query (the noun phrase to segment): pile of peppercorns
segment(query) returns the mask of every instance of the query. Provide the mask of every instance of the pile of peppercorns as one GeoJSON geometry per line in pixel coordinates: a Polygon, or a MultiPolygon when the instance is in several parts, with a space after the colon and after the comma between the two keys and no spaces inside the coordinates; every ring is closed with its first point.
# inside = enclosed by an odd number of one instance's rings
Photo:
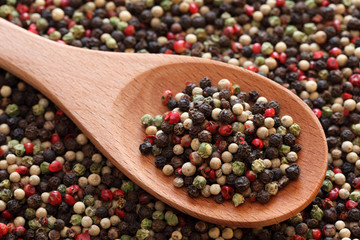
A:
{"type": "MultiPolygon", "coordinates": [[[[196,220],[172,210],[171,218],[179,220],[168,224],[169,215],[155,219],[160,213],[146,219],[153,219],[152,227],[141,227],[140,223],[145,215],[136,209],[143,209],[166,212],[156,201],[139,189],[127,200],[137,206],[127,212],[131,216],[120,222],[122,227],[110,228],[99,227],[102,239],[108,233],[108,238],[135,239],[137,228],[144,238],[153,239],[257,239],[342,239],[346,240],[360,238],[360,196],[358,188],[360,168],[360,72],[359,68],[360,50],[360,0],[308,0],[304,1],[282,0],[152,0],[108,0],[0,0],[0,16],[30,31],[62,44],[109,51],[149,53],[182,54],[218,60],[254,71],[271,79],[294,92],[311,108],[319,119],[326,134],[329,151],[328,172],[321,191],[306,209],[285,222],[264,228],[246,229],[217,226],[196,220]],[[139,199],[142,194],[146,195],[146,204],[140,204],[139,199]]],[[[1,109],[5,110],[12,98],[22,97],[32,95],[30,87],[25,91],[14,91],[10,100],[9,89],[16,86],[1,83],[1,109]]],[[[107,162],[105,169],[110,168],[113,176],[123,176],[107,162]]],[[[0,125],[1,132],[13,126],[11,120],[7,125],[0,125]]],[[[93,196],[100,199],[101,193],[97,186],[93,196]]],[[[46,239],[47,235],[38,230],[39,238],[46,239]]],[[[36,232],[25,225],[28,235],[36,232]]],[[[49,127],[56,123],[45,121],[44,126],[49,127]]],[[[8,234],[3,238],[14,239],[14,234],[8,234]]],[[[44,140],[42,130],[39,136],[40,142],[44,140]]],[[[86,172],[90,171],[89,166],[83,163],[86,172]]],[[[50,131],[60,135],[60,129],[50,131]]],[[[2,214],[5,208],[2,202],[0,208],[2,214]]],[[[15,192],[1,189],[2,193],[15,192]]],[[[115,212],[109,211],[110,220],[115,212]]],[[[41,174],[40,179],[48,180],[41,174]]]]}
{"type": "Polygon", "coordinates": [[[173,182],[174,186],[179,188],[185,186],[190,197],[194,198],[200,195],[207,197],[214,196],[214,200],[218,203],[222,203],[226,200],[232,200],[236,208],[244,202],[246,197],[263,204],[268,202],[277,192],[288,184],[290,180],[296,180],[300,173],[300,167],[295,163],[298,158],[297,153],[302,147],[294,142],[300,133],[301,127],[293,121],[292,117],[287,115],[279,117],[280,105],[277,101],[271,101],[259,95],[258,91],[242,92],[239,85],[232,85],[228,79],[221,79],[216,86],[211,86],[211,80],[206,77],[200,80],[200,84],[189,83],[183,91],[175,95],[169,90],[164,91],[161,102],[168,107],[170,111],[164,114],[153,117],[147,113],[142,117],[141,122],[146,127],[145,131],[147,135],[139,148],[142,154],[152,153],[155,157],[155,165],[167,176],[175,175],[173,182]]]}

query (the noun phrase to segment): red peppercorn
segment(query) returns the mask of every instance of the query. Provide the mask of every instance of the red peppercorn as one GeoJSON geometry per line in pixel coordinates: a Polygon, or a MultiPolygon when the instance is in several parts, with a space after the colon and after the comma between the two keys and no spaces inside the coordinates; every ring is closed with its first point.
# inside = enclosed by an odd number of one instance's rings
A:
{"type": "Polygon", "coordinates": [[[29,25],[28,30],[29,31],[33,33],[38,34],[36,25],[33,23],[29,25]]]}
{"type": "Polygon", "coordinates": [[[162,97],[161,98],[162,103],[165,107],[168,103],[168,101],[172,99],[173,95],[172,91],[170,90],[165,90],[163,93],[162,97]]]}
{"type": "Polygon", "coordinates": [[[245,13],[249,16],[251,17],[253,14],[253,13],[255,10],[253,6],[248,5],[248,6],[245,7],[245,13]]]}
{"type": "Polygon", "coordinates": [[[125,192],[120,189],[118,189],[114,191],[113,194],[115,200],[117,200],[124,196],[125,194],[125,192]]]}
{"type": "Polygon", "coordinates": [[[169,49],[165,51],[164,54],[173,54],[173,51],[169,49]]]}
{"type": "Polygon", "coordinates": [[[15,171],[21,175],[25,175],[28,174],[29,170],[26,166],[20,166],[16,168],[15,171]]]}
{"type": "Polygon", "coordinates": [[[55,31],[57,30],[53,27],[50,27],[47,32],[48,36],[49,35],[55,31]]]}
{"type": "Polygon", "coordinates": [[[49,195],[48,201],[51,205],[56,206],[60,204],[62,200],[62,198],[60,192],[56,191],[51,191],[49,195]]]}
{"type": "Polygon", "coordinates": [[[316,240],[321,239],[321,234],[322,236],[320,229],[312,229],[312,238],[316,240]]]}
{"type": "Polygon", "coordinates": [[[250,200],[251,202],[255,202],[256,200],[257,193],[255,192],[251,192],[250,195],[250,200]]]}
{"type": "Polygon", "coordinates": [[[7,234],[8,232],[8,228],[6,224],[2,223],[0,223],[0,236],[3,236],[7,234]]]}
{"type": "Polygon", "coordinates": [[[327,65],[328,69],[334,70],[332,69],[338,69],[339,67],[337,60],[333,57],[329,57],[327,61],[327,65]]]}
{"type": "Polygon", "coordinates": [[[234,31],[233,27],[229,26],[225,28],[224,31],[224,35],[225,35],[230,38],[233,36],[234,32],[234,31]]]}
{"type": "Polygon", "coordinates": [[[13,216],[10,212],[9,210],[4,210],[2,213],[2,217],[8,220],[12,219],[13,217],[13,216]]]}
{"type": "Polygon", "coordinates": [[[53,133],[55,134],[52,134],[51,139],[51,143],[54,144],[55,144],[55,143],[60,141],[60,138],[58,134],[57,133],[53,133]]]}
{"type": "Polygon", "coordinates": [[[27,155],[31,155],[33,152],[33,144],[30,142],[26,142],[28,143],[24,143],[24,145],[25,151],[27,155]]]}
{"type": "Polygon", "coordinates": [[[245,172],[245,176],[249,179],[248,180],[251,182],[255,181],[257,177],[256,172],[255,174],[252,170],[248,170],[245,172]]]}
{"type": "Polygon", "coordinates": [[[217,131],[219,127],[219,125],[213,121],[208,121],[205,126],[205,129],[211,133],[211,134],[215,134],[217,131]]]}
{"type": "Polygon", "coordinates": [[[24,5],[20,3],[18,3],[16,9],[20,14],[25,13],[23,12],[27,12],[29,11],[29,7],[26,5],[24,5]]]}
{"type": "Polygon", "coordinates": [[[252,46],[252,50],[254,54],[259,54],[261,50],[261,44],[259,43],[254,43],[252,46]]]}
{"type": "Polygon", "coordinates": [[[255,138],[254,140],[253,138],[252,144],[258,149],[262,149],[263,147],[263,141],[259,138],[255,138]]]}
{"type": "Polygon", "coordinates": [[[178,222],[178,227],[182,227],[186,225],[186,222],[184,217],[182,216],[178,216],[179,224],[178,222]]]}
{"type": "Polygon", "coordinates": [[[274,108],[269,108],[265,110],[265,117],[274,117],[275,116],[275,112],[274,108]]]}
{"type": "Polygon", "coordinates": [[[74,21],[69,21],[68,24],[68,28],[69,30],[76,25],[76,22],[74,21]]]}
{"type": "Polygon", "coordinates": [[[348,93],[344,93],[343,92],[342,97],[343,100],[352,99],[353,95],[352,97],[352,94],[348,93]]]}
{"type": "Polygon", "coordinates": [[[237,53],[241,51],[242,50],[242,46],[241,43],[237,42],[232,42],[231,44],[231,48],[235,54],[236,53],[237,53]]]}
{"type": "Polygon", "coordinates": [[[225,125],[221,125],[219,128],[219,131],[220,135],[224,136],[228,136],[231,135],[232,131],[232,126],[228,124],[223,124],[225,125]]]}
{"type": "Polygon", "coordinates": [[[349,210],[354,208],[357,207],[358,203],[352,200],[348,200],[346,203],[346,209],[349,210]]]}
{"type": "Polygon", "coordinates": [[[77,235],[75,239],[76,240],[91,240],[91,238],[88,232],[88,230],[84,231],[86,232],[77,235]]]}
{"type": "Polygon", "coordinates": [[[241,35],[243,31],[242,32],[242,28],[240,24],[236,24],[233,26],[234,34],[237,35],[241,35]]]}
{"type": "Polygon", "coordinates": [[[193,4],[190,4],[189,10],[191,14],[198,13],[199,11],[198,7],[197,7],[196,3],[191,3],[193,4]]]}
{"type": "Polygon", "coordinates": [[[17,226],[15,230],[15,234],[19,236],[23,236],[25,234],[26,230],[23,226],[17,226]]]}
{"type": "Polygon", "coordinates": [[[298,68],[297,68],[296,64],[290,64],[287,68],[287,70],[293,72],[297,72],[298,68]]]}
{"type": "Polygon", "coordinates": [[[339,194],[339,192],[338,188],[335,188],[329,192],[328,197],[331,201],[332,201],[336,200],[339,194]]]}
{"type": "Polygon", "coordinates": [[[323,21],[323,17],[319,14],[316,14],[311,20],[316,23],[319,23],[323,21]]]}
{"type": "Polygon", "coordinates": [[[72,185],[66,189],[66,193],[71,194],[69,195],[73,195],[75,194],[81,190],[79,186],[77,185],[72,185]]]}
{"type": "Polygon", "coordinates": [[[36,193],[36,189],[35,186],[34,186],[30,184],[27,184],[25,185],[23,190],[24,190],[26,198],[27,197],[29,197],[35,194],[36,193]]]}
{"type": "Polygon", "coordinates": [[[323,57],[323,52],[321,51],[314,51],[313,54],[313,59],[317,60],[318,59],[319,59],[323,57]]]}
{"type": "Polygon", "coordinates": [[[352,75],[351,75],[349,79],[350,82],[355,86],[360,86],[360,74],[356,73],[352,75]]]}
{"type": "Polygon", "coordinates": [[[339,173],[342,173],[342,170],[340,168],[336,167],[335,168],[334,167],[332,171],[336,174],[339,173]]]}
{"type": "Polygon", "coordinates": [[[225,186],[227,185],[221,187],[221,193],[224,199],[226,200],[230,200],[234,194],[234,189],[229,186],[225,186]]]}
{"type": "Polygon", "coordinates": [[[322,113],[320,109],[316,108],[314,108],[313,111],[315,115],[319,118],[322,116],[322,113]]]}
{"type": "Polygon", "coordinates": [[[278,60],[280,56],[278,52],[275,51],[273,52],[268,56],[275,59],[278,60]]]}
{"type": "Polygon", "coordinates": [[[178,40],[173,43],[173,48],[176,53],[180,54],[184,52],[185,52],[186,48],[186,42],[183,40],[178,40]]]}
{"type": "Polygon", "coordinates": [[[178,123],[181,119],[180,120],[180,115],[179,113],[174,111],[169,111],[171,112],[168,112],[164,119],[164,120],[169,122],[171,124],[178,123]]]}
{"type": "Polygon", "coordinates": [[[247,68],[247,70],[249,70],[257,73],[258,72],[258,68],[257,67],[253,65],[249,65],[247,68]]]}
{"type": "Polygon", "coordinates": [[[358,178],[354,178],[354,180],[352,182],[352,186],[355,188],[359,188],[360,186],[360,177],[356,177],[358,178]]]}
{"type": "Polygon", "coordinates": [[[329,5],[331,3],[329,1],[325,0],[324,0],[320,3],[322,6],[326,6],[325,7],[329,5]]]}
{"type": "Polygon", "coordinates": [[[51,164],[50,163],[48,168],[50,172],[60,172],[58,171],[62,170],[63,166],[61,162],[57,160],[54,160],[51,164]]]}
{"type": "Polygon", "coordinates": [[[120,209],[116,208],[115,213],[119,218],[123,220],[126,214],[125,212],[120,209]]]}
{"type": "Polygon", "coordinates": [[[181,142],[181,137],[175,134],[173,134],[171,140],[172,140],[172,144],[177,145],[175,144],[180,144],[181,142]]]}
{"type": "Polygon", "coordinates": [[[13,233],[15,231],[16,227],[14,223],[8,223],[7,225],[8,233],[13,233]]]}
{"type": "Polygon", "coordinates": [[[171,32],[168,32],[167,35],[168,40],[174,40],[175,38],[175,34],[171,32]]]}
{"type": "Polygon", "coordinates": [[[280,54],[279,58],[279,62],[283,64],[285,64],[285,63],[287,59],[287,57],[286,52],[285,54],[284,52],[280,54]]]}
{"type": "Polygon", "coordinates": [[[135,32],[135,27],[132,25],[128,25],[124,30],[124,34],[127,36],[134,36],[135,32]]]}
{"type": "Polygon", "coordinates": [[[64,202],[70,206],[73,206],[76,202],[76,201],[73,196],[72,196],[69,194],[65,194],[64,198],[64,202]]]}
{"type": "Polygon", "coordinates": [[[281,7],[285,4],[285,0],[276,0],[276,7],[281,7]]]}
{"type": "Polygon", "coordinates": [[[85,31],[85,35],[84,33],[85,37],[90,38],[92,34],[92,30],[90,29],[86,29],[85,31]]]}
{"type": "Polygon", "coordinates": [[[113,194],[111,190],[107,189],[103,189],[101,193],[101,200],[111,202],[113,198],[113,194]]]}
{"type": "Polygon", "coordinates": [[[347,117],[350,115],[350,111],[347,109],[343,109],[343,114],[346,118],[347,117]]]}

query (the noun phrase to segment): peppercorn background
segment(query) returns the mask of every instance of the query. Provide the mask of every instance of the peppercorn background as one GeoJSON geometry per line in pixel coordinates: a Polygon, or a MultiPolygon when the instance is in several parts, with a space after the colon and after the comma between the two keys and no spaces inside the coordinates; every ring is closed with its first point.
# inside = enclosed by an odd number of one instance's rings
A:
{"type": "MultiPolygon", "coordinates": [[[[329,151],[328,173],[319,194],[307,208],[287,221],[269,227],[252,229],[229,228],[206,223],[182,214],[158,201],[136,186],[106,160],[64,114],[35,90],[4,71],[0,72],[1,99],[0,130],[1,157],[0,164],[0,234],[3,239],[73,239],[84,230],[90,230],[81,239],[118,239],[246,239],[355,239],[360,237],[359,173],[360,133],[360,77],[359,72],[360,44],[360,0],[317,0],[295,1],[273,0],[154,0],[134,1],[116,0],[112,1],[100,0],[91,1],[73,0],[0,0],[0,16],[32,32],[63,44],[104,51],[177,54],[208,58],[247,68],[271,79],[296,93],[314,112],[319,119],[326,134],[329,151]],[[113,190],[112,202],[109,197],[108,189],[113,190]],[[62,199],[60,205],[56,200],[59,193],[62,199]],[[61,163],[62,170],[55,172],[61,163]]],[[[179,107],[186,107],[187,103],[179,103],[179,107]]]]}

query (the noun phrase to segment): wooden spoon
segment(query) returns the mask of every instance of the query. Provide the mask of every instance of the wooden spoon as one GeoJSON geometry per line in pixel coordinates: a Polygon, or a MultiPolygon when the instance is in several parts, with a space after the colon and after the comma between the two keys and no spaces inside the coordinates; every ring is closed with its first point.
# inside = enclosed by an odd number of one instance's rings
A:
{"type": "Polygon", "coordinates": [[[14,74],[36,88],[63,110],[87,136],[91,141],[116,167],[137,184],[152,195],[179,210],[200,219],[219,224],[231,226],[256,227],[278,223],[289,218],[305,208],[317,194],[323,181],[327,166],[327,145],[321,125],[309,107],[290,91],[266,78],[241,68],[218,62],[199,58],[151,54],[129,54],[92,51],[67,46],[45,39],[0,19],[0,67],[14,74]],[[154,157],[140,155],[139,146],[145,135],[139,119],[146,113],[154,115],[163,113],[168,110],[161,103],[160,98],[164,90],[171,89],[175,94],[183,89],[186,81],[198,82],[205,76],[209,77],[215,85],[219,79],[225,78],[240,85],[243,91],[257,90],[269,100],[278,100],[281,106],[281,115],[290,114],[303,130],[297,141],[303,148],[299,153],[300,177],[283,189],[265,205],[247,202],[236,209],[230,200],[222,204],[215,203],[213,199],[201,198],[193,199],[187,196],[185,189],[179,189],[173,186],[172,178],[164,176],[154,165],[154,157]]]}

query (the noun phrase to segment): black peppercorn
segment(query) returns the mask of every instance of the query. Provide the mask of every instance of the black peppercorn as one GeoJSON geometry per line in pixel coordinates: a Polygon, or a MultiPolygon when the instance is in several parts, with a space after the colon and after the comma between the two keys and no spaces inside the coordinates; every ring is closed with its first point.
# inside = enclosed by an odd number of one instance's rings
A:
{"type": "Polygon", "coordinates": [[[300,170],[299,166],[295,163],[291,164],[287,169],[286,167],[285,173],[286,171],[286,176],[291,180],[295,180],[299,177],[300,171],[300,170]]]}
{"type": "Polygon", "coordinates": [[[197,188],[193,185],[189,185],[187,188],[187,192],[190,197],[195,198],[199,196],[200,194],[200,192],[198,188],[197,188]]]}
{"type": "Polygon", "coordinates": [[[267,191],[261,190],[263,191],[258,192],[256,196],[256,200],[261,203],[263,204],[267,203],[270,199],[271,195],[267,191]]]}
{"type": "Polygon", "coordinates": [[[247,190],[250,186],[250,182],[247,177],[243,176],[236,178],[234,185],[235,185],[235,188],[241,192],[243,192],[247,190]]]}
{"type": "Polygon", "coordinates": [[[145,142],[141,144],[139,148],[140,152],[143,154],[149,154],[151,152],[152,148],[152,146],[150,142],[145,142]]]}

